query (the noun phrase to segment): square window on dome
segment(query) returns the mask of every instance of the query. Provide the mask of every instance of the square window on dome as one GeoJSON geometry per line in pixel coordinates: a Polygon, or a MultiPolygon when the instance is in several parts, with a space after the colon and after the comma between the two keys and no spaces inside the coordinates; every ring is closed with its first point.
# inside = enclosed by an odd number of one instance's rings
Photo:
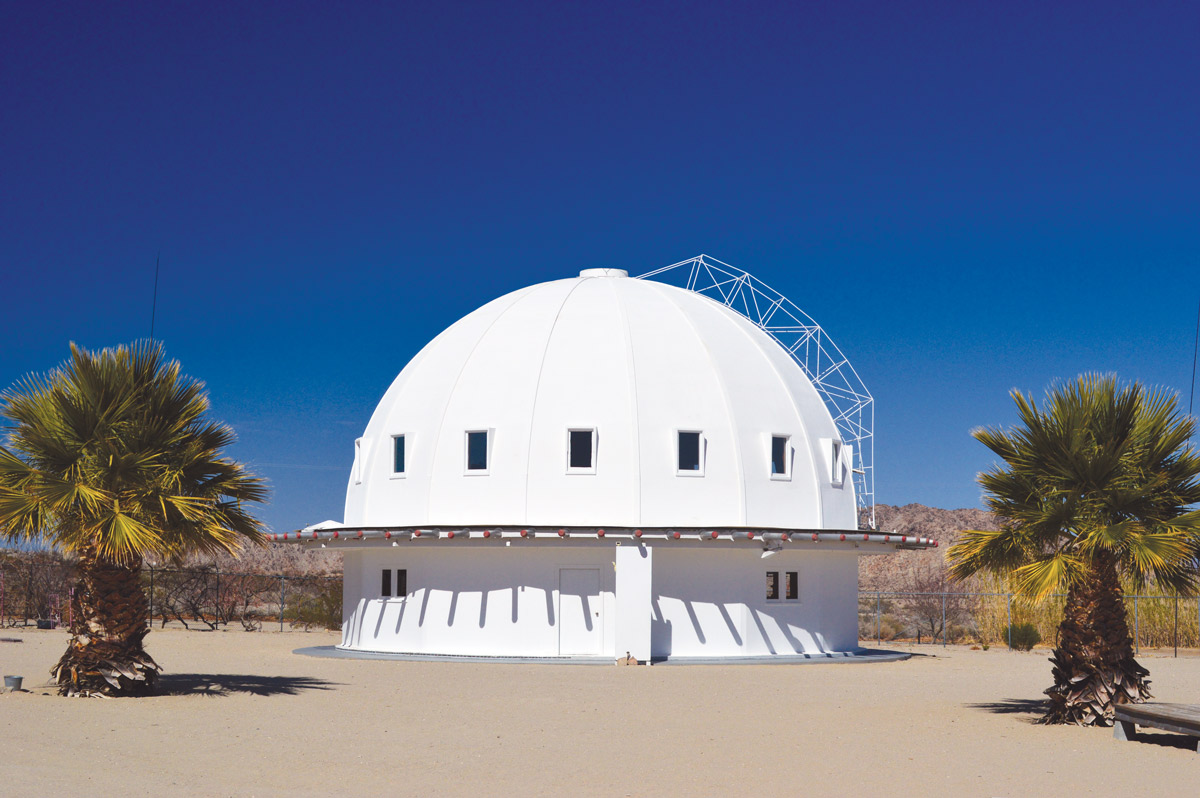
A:
{"type": "Polygon", "coordinates": [[[568,473],[595,473],[596,463],[595,459],[596,451],[596,429],[569,429],[568,434],[568,473]]]}
{"type": "Polygon", "coordinates": [[[490,431],[485,430],[467,431],[466,436],[466,469],[468,473],[485,473],[489,470],[490,450],[490,431]]]}
{"type": "Polygon", "coordinates": [[[770,466],[772,479],[790,479],[790,464],[789,449],[790,437],[783,435],[773,435],[771,439],[771,449],[770,466]]]}
{"type": "Polygon", "coordinates": [[[703,475],[705,442],[700,431],[677,431],[677,475],[703,475]]]}

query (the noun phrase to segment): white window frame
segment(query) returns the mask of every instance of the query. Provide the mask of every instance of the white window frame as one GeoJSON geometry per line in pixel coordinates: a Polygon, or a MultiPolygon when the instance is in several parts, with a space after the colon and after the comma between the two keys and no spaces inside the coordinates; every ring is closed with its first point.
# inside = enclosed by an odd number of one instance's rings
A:
{"type": "Polygon", "coordinates": [[[794,449],[791,443],[791,435],[783,433],[772,433],[767,440],[768,457],[767,462],[769,471],[774,464],[773,452],[775,438],[784,438],[784,471],[780,473],[769,473],[770,479],[774,481],[791,481],[792,477],[794,454],[794,449]]]}
{"type": "Polygon", "coordinates": [[[598,430],[593,427],[576,426],[578,427],[568,427],[566,439],[566,474],[571,475],[593,475],[597,473],[598,451],[598,430]],[[571,467],[571,434],[576,432],[591,432],[591,465],[587,467],[571,467]]]}
{"type": "Polygon", "coordinates": [[[463,452],[464,458],[463,463],[465,476],[486,476],[490,475],[494,436],[494,428],[475,428],[465,430],[463,440],[464,447],[463,452]],[[482,469],[469,469],[469,447],[470,435],[474,433],[484,433],[486,437],[486,467],[482,469]]]}
{"type": "Polygon", "coordinates": [[[362,484],[364,476],[366,455],[369,451],[369,444],[364,445],[366,440],[363,436],[355,440],[354,457],[352,468],[352,472],[354,484],[362,484]]]}
{"type": "Polygon", "coordinates": [[[781,571],[781,586],[780,595],[782,601],[791,602],[797,604],[802,603],[802,597],[800,573],[800,569],[796,567],[796,570],[787,570],[781,571]],[[787,583],[787,578],[789,573],[794,573],[796,576],[796,596],[792,598],[788,596],[787,583]]]}
{"type": "Polygon", "coordinates": [[[784,571],[776,569],[768,569],[763,572],[764,583],[763,581],[764,601],[770,603],[782,602],[784,594],[784,571]],[[777,595],[773,598],[766,594],[767,583],[765,578],[773,572],[776,576],[775,586],[777,595]]]}
{"type": "Polygon", "coordinates": [[[674,430],[673,457],[676,476],[689,477],[705,477],[706,466],[707,438],[702,430],[691,428],[678,428],[674,430]],[[680,452],[680,437],[681,433],[693,433],[699,435],[698,446],[699,469],[695,470],[683,470],[679,468],[680,452]]]}
{"type": "Polygon", "coordinates": [[[841,488],[844,484],[846,470],[843,466],[843,462],[846,457],[846,446],[842,440],[837,438],[822,438],[820,441],[822,454],[827,466],[826,476],[832,486],[841,488]]]}
{"type": "Polygon", "coordinates": [[[391,464],[392,468],[390,475],[390,479],[404,479],[407,475],[407,466],[411,453],[411,441],[412,435],[408,433],[396,433],[391,436],[392,443],[391,452],[391,464]],[[395,441],[398,439],[404,439],[405,455],[405,470],[401,472],[395,472],[395,441]]]}

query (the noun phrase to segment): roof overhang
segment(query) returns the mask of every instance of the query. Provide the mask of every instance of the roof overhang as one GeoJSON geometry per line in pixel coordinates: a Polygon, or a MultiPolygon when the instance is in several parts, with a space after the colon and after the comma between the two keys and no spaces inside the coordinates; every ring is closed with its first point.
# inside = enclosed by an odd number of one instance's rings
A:
{"type": "Polygon", "coordinates": [[[403,544],[422,545],[440,543],[459,545],[483,545],[500,542],[603,541],[666,542],[730,542],[762,547],[767,550],[781,550],[785,545],[798,547],[818,543],[860,550],[865,553],[935,548],[939,544],[932,538],[860,530],[796,529],[729,527],[674,527],[670,528],[502,526],[349,526],[324,523],[293,532],[269,534],[268,539],[275,542],[321,547],[338,546],[391,546],[403,544]]]}

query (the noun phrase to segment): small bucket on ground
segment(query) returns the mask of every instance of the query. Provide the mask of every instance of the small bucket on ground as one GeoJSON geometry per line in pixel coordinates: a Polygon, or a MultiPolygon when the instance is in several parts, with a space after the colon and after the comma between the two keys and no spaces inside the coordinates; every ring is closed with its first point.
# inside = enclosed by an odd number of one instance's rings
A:
{"type": "Polygon", "coordinates": [[[4,688],[10,692],[18,691],[22,689],[23,677],[19,676],[4,675],[4,688]]]}

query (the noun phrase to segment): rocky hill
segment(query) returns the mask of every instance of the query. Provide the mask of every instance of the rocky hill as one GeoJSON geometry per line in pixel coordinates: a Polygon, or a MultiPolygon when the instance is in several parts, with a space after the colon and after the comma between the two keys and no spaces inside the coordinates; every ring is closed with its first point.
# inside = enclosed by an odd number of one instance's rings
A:
{"type": "Polygon", "coordinates": [[[945,590],[945,554],[947,547],[956,541],[961,531],[968,529],[996,529],[996,521],[990,513],[977,509],[944,510],[917,504],[909,504],[904,506],[876,505],[876,522],[881,532],[932,538],[940,543],[938,548],[921,551],[902,551],[891,554],[859,557],[860,590],[926,590],[936,592],[945,590]]]}

